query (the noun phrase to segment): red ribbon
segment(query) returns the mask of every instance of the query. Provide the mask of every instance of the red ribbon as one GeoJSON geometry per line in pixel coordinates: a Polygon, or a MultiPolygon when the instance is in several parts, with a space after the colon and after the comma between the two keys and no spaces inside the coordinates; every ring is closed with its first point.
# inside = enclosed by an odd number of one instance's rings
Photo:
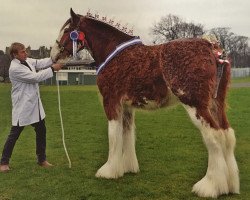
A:
{"type": "Polygon", "coordinates": [[[79,32],[78,40],[82,41],[83,42],[85,38],[85,36],[83,32],[79,32]]]}

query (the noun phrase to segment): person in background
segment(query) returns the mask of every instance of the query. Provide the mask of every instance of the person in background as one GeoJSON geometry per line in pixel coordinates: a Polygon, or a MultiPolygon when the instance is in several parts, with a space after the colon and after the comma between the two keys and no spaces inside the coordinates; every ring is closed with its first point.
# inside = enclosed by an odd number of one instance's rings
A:
{"type": "Polygon", "coordinates": [[[10,170],[9,163],[15,144],[24,128],[24,127],[29,125],[33,126],[36,134],[36,152],[38,164],[43,167],[49,167],[54,166],[48,162],[46,158],[46,135],[45,116],[45,112],[41,101],[38,83],[47,79],[53,77],[54,71],[58,71],[62,68],[62,64],[58,63],[53,64],[51,58],[37,59],[28,58],[25,46],[20,43],[16,42],[11,45],[10,50],[10,54],[12,59],[9,70],[9,77],[12,84],[11,98],[12,100],[12,126],[9,134],[6,140],[2,153],[0,164],[0,172],[6,172],[10,170]]]}

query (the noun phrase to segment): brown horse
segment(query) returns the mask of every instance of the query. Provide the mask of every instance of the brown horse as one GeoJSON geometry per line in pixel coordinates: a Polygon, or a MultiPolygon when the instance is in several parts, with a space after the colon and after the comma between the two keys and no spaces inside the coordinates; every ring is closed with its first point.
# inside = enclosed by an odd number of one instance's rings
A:
{"type": "Polygon", "coordinates": [[[219,51],[213,44],[203,39],[182,39],[169,42],[165,44],[151,46],[143,45],[139,39],[125,33],[112,26],[89,15],[85,16],[77,15],[71,9],[71,18],[63,26],[55,45],[52,49],[51,56],[56,61],[64,60],[72,54],[72,42],[69,37],[71,31],[75,30],[85,36],[80,43],[86,47],[92,55],[97,65],[101,67],[98,71],[97,84],[103,99],[103,105],[108,121],[109,153],[107,162],[97,171],[96,176],[106,178],[117,178],[128,172],[139,173],[139,167],[136,155],[135,142],[134,108],[151,109],[163,107],[169,105],[173,97],[179,100],[187,111],[194,124],[201,132],[203,139],[208,151],[208,168],[205,176],[193,186],[193,192],[202,197],[217,197],[222,194],[239,193],[239,180],[238,169],[234,154],[234,150],[236,141],[234,131],[230,126],[225,113],[225,99],[230,77],[230,65],[226,63],[217,91],[218,77],[218,60],[213,51],[219,51]],[[217,98],[213,97],[216,92],[217,98]]]}

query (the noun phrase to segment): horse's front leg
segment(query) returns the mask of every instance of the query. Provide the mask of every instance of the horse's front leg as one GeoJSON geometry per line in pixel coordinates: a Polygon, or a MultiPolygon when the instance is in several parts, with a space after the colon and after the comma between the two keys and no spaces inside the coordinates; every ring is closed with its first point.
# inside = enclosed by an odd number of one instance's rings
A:
{"type": "Polygon", "coordinates": [[[135,143],[135,133],[134,114],[135,116],[133,109],[128,107],[125,107],[123,111],[123,154],[124,172],[130,172],[135,173],[139,172],[139,166],[136,154],[135,143]]]}
{"type": "Polygon", "coordinates": [[[123,131],[122,118],[121,114],[119,114],[117,119],[113,120],[109,120],[108,125],[109,148],[109,153],[107,162],[97,171],[96,176],[97,177],[101,177],[110,179],[115,178],[117,178],[123,176],[124,172],[122,155],[123,139],[123,135],[122,137],[123,131]]]}

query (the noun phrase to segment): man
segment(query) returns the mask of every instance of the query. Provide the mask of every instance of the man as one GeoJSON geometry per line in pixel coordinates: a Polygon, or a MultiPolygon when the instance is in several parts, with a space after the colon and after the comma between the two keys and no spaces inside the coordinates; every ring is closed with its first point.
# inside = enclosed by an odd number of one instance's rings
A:
{"type": "Polygon", "coordinates": [[[48,167],[52,166],[46,159],[46,137],[45,114],[40,97],[39,87],[38,83],[47,79],[53,77],[53,72],[61,69],[62,65],[58,63],[54,64],[50,58],[38,59],[27,58],[27,55],[25,47],[23,44],[15,42],[11,45],[10,50],[10,54],[12,58],[9,71],[9,77],[12,84],[11,98],[12,100],[12,126],[9,134],[5,143],[0,164],[0,172],[6,172],[10,170],[9,163],[10,158],[16,142],[19,137],[25,126],[29,125],[33,126],[36,133],[36,152],[38,164],[43,167],[48,167]]]}

